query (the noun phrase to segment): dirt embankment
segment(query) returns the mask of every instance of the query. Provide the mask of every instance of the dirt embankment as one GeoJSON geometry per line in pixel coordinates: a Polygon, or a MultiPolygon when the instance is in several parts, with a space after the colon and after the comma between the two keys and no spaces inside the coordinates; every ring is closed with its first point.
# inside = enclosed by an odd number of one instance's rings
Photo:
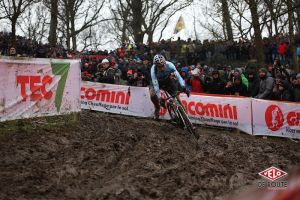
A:
{"type": "MultiPolygon", "coordinates": [[[[215,199],[249,183],[259,178],[257,173],[271,166],[275,166],[287,171],[294,166],[300,166],[300,143],[293,142],[287,139],[275,138],[264,139],[247,135],[211,129],[200,129],[200,139],[196,149],[196,143],[192,136],[181,130],[165,122],[156,122],[152,120],[142,119],[84,111],[78,124],[64,124],[63,116],[50,119],[26,120],[26,128],[17,130],[12,128],[9,133],[0,134],[0,199],[142,199],[215,199]]],[[[1,124],[0,130],[8,129],[5,125],[1,124]]]]}

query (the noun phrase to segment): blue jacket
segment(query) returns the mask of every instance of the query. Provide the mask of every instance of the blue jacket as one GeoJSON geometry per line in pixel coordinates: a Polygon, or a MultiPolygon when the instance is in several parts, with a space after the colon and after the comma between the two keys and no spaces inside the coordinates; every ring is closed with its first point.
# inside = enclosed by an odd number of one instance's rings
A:
{"type": "Polygon", "coordinates": [[[171,73],[174,73],[176,76],[178,80],[181,87],[184,88],[185,88],[185,83],[184,81],[177,70],[173,63],[166,61],[166,70],[162,72],[155,70],[155,65],[152,65],[151,70],[151,78],[155,93],[159,98],[160,96],[160,90],[158,80],[163,80],[167,78],[171,73]]]}

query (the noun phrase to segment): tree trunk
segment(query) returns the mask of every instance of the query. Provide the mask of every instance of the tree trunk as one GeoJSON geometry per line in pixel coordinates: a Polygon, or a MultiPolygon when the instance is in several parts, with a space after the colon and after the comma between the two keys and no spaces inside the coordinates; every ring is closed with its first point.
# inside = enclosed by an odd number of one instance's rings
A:
{"type": "Polygon", "coordinates": [[[127,24],[123,22],[122,28],[122,32],[121,41],[123,45],[126,41],[127,39],[127,33],[126,35],[127,31],[127,24]]]}
{"type": "Polygon", "coordinates": [[[148,33],[148,43],[152,43],[153,41],[153,39],[154,31],[148,31],[147,35],[148,33]]]}
{"type": "Polygon", "coordinates": [[[72,46],[72,48],[75,52],[77,49],[77,42],[76,37],[77,37],[75,29],[75,17],[73,13],[71,13],[70,21],[71,23],[71,28],[70,26],[71,30],[72,46]]]}
{"type": "Polygon", "coordinates": [[[296,53],[295,38],[294,31],[294,27],[293,18],[294,20],[293,12],[294,14],[293,8],[293,4],[290,0],[286,0],[286,2],[287,8],[289,12],[288,13],[288,18],[289,30],[290,46],[293,60],[294,66],[293,64],[293,69],[298,72],[299,70],[298,62],[296,53]]]}
{"type": "Polygon", "coordinates": [[[256,0],[249,0],[248,2],[251,14],[252,21],[254,30],[254,34],[255,52],[255,56],[259,64],[263,64],[264,62],[264,52],[263,48],[264,48],[263,44],[262,37],[259,20],[258,9],[257,3],[256,0]]]}
{"type": "Polygon", "coordinates": [[[132,0],[130,7],[131,5],[133,15],[132,26],[131,26],[133,30],[135,44],[136,43],[138,44],[143,43],[144,33],[142,30],[142,26],[143,20],[142,16],[143,16],[142,10],[143,6],[143,1],[141,0],[132,0]]]}
{"type": "Polygon", "coordinates": [[[70,8],[68,0],[66,0],[65,10],[66,18],[66,22],[65,20],[66,26],[66,41],[67,49],[70,50],[71,48],[71,44],[70,46],[71,41],[69,40],[71,40],[70,27],[70,8]]]}
{"type": "Polygon", "coordinates": [[[58,0],[51,0],[51,9],[50,11],[51,13],[50,28],[48,40],[50,45],[53,46],[55,46],[57,43],[57,33],[58,17],[58,0]]]}
{"type": "Polygon", "coordinates": [[[228,6],[228,4],[227,0],[221,0],[222,6],[222,10],[223,20],[225,24],[226,30],[227,39],[231,41],[233,41],[233,32],[230,18],[230,14],[228,6]]]}
{"type": "Polygon", "coordinates": [[[298,29],[298,33],[300,33],[300,0],[295,0],[296,3],[294,4],[297,6],[296,10],[297,16],[296,20],[297,18],[296,24],[297,22],[298,29]]]}
{"type": "Polygon", "coordinates": [[[11,26],[12,36],[12,40],[11,43],[12,41],[12,46],[15,46],[16,44],[16,31],[17,17],[13,17],[11,20],[11,26]]]}

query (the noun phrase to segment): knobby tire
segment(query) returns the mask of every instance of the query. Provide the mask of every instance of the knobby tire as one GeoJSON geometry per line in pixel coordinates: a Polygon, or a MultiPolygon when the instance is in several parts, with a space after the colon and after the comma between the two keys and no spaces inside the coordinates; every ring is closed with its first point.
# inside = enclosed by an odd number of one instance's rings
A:
{"type": "Polygon", "coordinates": [[[194,128],[194,127],[186,113],[183,107],[181,106],[178,107],[178,111],[180,114],[182,118],[183,122],[183,123],[186,127],[189,132],[197,139],[199,139],[199,135],[194,128]]]}

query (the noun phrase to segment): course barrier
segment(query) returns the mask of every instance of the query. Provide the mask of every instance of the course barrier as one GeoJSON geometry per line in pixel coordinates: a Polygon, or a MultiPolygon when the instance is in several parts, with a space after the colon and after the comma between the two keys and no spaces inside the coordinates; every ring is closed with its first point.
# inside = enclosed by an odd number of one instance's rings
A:
{"type": "MultiPolygon", "coordinates": [[[[88,82],[81,82],[80,69],[80,60],[38,59],[12,59],[4,56],[0,60],[0,121],[3,121],[44,116],[48,116],[73,113],[85,109],[141,117],[153,117],[154,108],[151,101],[148,88],[105,84],[88,82]]],[[[251,135],[261,135],[294,138],[300,139],[300,104],[296,103],[286,102],[268,101],[243,97],[221,96],[202,94],[192,94],[188,99],[185,94],[181,94],[181,99],[193,123],[223,127],[235,128],[251,135]]],[[[160,114],[162,119],[169,119],[167,110],[162,108],[160,114]]]]}
{"type": "Polygon", "coordinates": [[[80,112],[80,85],[81,81],[80,68],[80,60],[74,60],[42,59],[33,59],[29,58],[19,59],[12,59],[8,57],[2,57],[0,60],[0,121],[14,120],[16,119],[65,114],[76,112],[80,112]]]}
{"type": "MultiPolygon", "coordinates": [[[[243,97],[222,96],[203,94],[193,94],[188,98],[184,93],[180,97],[183,104],[186,108],[187,112],[193,123],[223,127],[235,128],[252,135],[260,135],[284,137],[295,138],[300,139],[300,104],[294,103],[261,100],[243,97]]],[[[137,87],[105,84],[88,82],[82,82],[81,91],[81,108],[86,109],[119,114],[141,117],[153,117],[154,108],[150,100],[149,92],[148,88],[137,87]]],[[[169,119],[168,113],[166,109],[162,108],[160,114],[162,119],[169,119]]]]}

